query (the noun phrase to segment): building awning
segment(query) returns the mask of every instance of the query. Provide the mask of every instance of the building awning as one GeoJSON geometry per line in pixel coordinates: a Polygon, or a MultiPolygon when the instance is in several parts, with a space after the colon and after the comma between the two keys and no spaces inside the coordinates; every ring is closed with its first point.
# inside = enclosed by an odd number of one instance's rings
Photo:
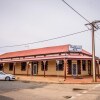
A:
{"type": "Polygon", "coordinates": [[[64,59],[73,60],[71,59],[75,60],[73,59],[80,60],[84,59],[91,60],[92,58],[92,57],[84,55],[85,56],[81,55],[70,55],[64,56],[60,55],[58,56],[50,56],[40,57],[36,57],[32,58],[34,57],[28,58],[23,58],[13,59],[15,58],[11,59],[4,59],[0,60],[0,63],[5,63],[9,62],[7,63],[14,62],[27,62],[38,61],[47,60],[51,60],[64,59]]]}

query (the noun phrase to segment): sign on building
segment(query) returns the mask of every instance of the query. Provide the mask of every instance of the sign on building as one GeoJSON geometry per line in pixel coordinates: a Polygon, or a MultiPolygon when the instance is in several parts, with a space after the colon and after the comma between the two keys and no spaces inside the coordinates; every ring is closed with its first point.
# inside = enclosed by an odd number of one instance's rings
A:
{"type": "Polygon", "coordinates": [[[80,45],[69,45],[69,51],[72,52],[81,52],[82,50],[82,46],[80,45]]]}

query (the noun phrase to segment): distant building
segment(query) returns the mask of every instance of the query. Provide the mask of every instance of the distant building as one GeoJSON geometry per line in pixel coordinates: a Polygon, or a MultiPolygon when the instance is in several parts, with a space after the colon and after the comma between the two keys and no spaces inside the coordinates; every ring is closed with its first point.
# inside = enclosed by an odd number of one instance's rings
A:
{"type": "MultiPolygon", "coordinates": [[[[0,55],[0,70],[2,70],[7,73],[15,74],[20,75],[41,75],[45,76],[48,75],[53,76],[57,76],[59,73],[59,76],[64,76],[62,77],[66,78],[66,76],[75,76],[82,75],[80,76],[88,75],[92,75],[92,55],[88,52],[82,49],[82,46],[70,45],[62,45],[60,46],[55,46],[42,48],[27,50],[12,52],[10,52],[0,55]]],[[[96,72],[99,73],[99,63],[96,61],[96,72]]],[[[100,59],[96,57],[96,60],[99,60],[100,59]]]]}

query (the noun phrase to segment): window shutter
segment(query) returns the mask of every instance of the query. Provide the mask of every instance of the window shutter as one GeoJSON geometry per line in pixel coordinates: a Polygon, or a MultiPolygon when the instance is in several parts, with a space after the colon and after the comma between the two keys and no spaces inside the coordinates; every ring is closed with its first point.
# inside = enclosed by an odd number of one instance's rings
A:
{"type": "Polygon", "coordinates": [[[78,74],[81,74],[81,61],[79,60],[77,60],[77,62],[78,74]]]}
{"type": "Polygon", "coordinates": [[[44,64],[42,60],[41,62],[41,69],[43,72],[44,68],[44,64]]]}
{"type": "Polygon", "coordinates": [[[48,68],[48,61],[46,61],[45,65],[45,69],[47,72],[48,68]]]}
{"type": "Polygon", "coordinates": [[[72,74],[72,61],[70,60],[68,60],[68,74],[72,74]]]}
{"type": "Polygon", "coordinates": [[[64,60],[62,60],[62,70],[64,70],[64,60]]]}
{"type": "Polygon", "coordinates": [[[26,62],[21,62],[21,70],[24,71],[26,70],[26,62]]]}

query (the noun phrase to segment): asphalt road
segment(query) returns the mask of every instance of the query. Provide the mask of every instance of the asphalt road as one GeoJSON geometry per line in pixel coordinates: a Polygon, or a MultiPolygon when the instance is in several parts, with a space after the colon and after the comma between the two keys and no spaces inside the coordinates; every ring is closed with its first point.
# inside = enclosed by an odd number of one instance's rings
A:
{"type": "Polygon", "coordinates": [[[19,81],[0,81],[0,100],[87,100],[85,99],[90,100],[100,100],[100,84],[86,84],[88,85],[84,84],[83,85],[81,84],[56,84],[40,83],[33,82],[19,81]]]}

